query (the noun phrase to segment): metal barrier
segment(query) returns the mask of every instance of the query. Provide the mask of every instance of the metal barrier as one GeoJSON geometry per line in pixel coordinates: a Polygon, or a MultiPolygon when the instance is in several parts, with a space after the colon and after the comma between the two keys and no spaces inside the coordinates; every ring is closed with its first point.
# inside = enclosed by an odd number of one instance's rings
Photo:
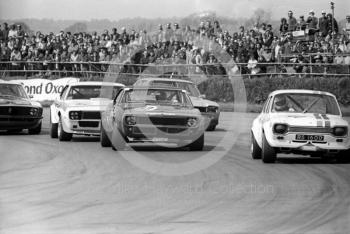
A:
{"type": "Polygon", "coordinates": [[[350,65],[342,65],[327,63],[293,63],[289,62],[271,63],[258,63],[256,67],[260,70],[255,74],[252,70],[248,68],[248,63],[232,63],[198,64],[135,64],[125,63],[103,62],[63,62],[29,61],[7,61],[5,62],[0,62],[0,78],[14,77],[35,78],[41,77],[52,78],[56,78],[70,76],[80,77],[88,79],[93,78],[101,79],[106,75],[118,75],[123,74],[132,77],[136,77],[142,74],[143,76],[176,72],[183,74],[191,75],[192,77],[197,76],[223,77],[227,75],[228,70],[235,71],[231,74],[241,75],[245,78],[249,78],[263,76],[277,76],[294,75],[299,77],[316,76],[350,76],[350,65]]]}

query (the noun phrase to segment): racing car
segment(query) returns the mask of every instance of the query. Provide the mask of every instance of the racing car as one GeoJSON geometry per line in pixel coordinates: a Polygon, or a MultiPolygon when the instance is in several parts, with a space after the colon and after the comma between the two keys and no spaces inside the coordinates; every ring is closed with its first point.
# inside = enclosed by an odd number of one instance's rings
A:
{"type": "Polygon", "coordinates": [[[192,150],[202,150],[204,145],[204,118],[198,109],[193,107],[191,100],[186,91],[176,88],[175,87],[140,87],[124,88],[116,97],[113,103],[102,116],[102,123],[100,139],[102,147],[107,147],[112,146],[114,150],[123,150],[127,144],[145,142],[175,144],[175,148],[188,147],[192,150]]]}
{"type": "Polygon", "coordinates": [[[74,82],[66,86],[62,91],[59,98],[50,106],[50,119],[51,125],[50,134],[51,138],[59,138],[60,141],[71,141],[73,134],[80,135],[99,136],[100,132],[101,111],[110,103],[115,95],[124,85],[119,83],[103,82],[74,82]]]}
{"type": "Polygon", "coordinates": [[[166,86],[177,87],[186,90],[195,108],[199,109],[203,116],[208,117],[208,122],[206,123],[208,131],[214,131],[219,122],[220,111],[218,103],[205,99],[205,95],[201,95],[196,85],[191,81],[182,79],[166,78],[141,78],[135,82],[134,86],[150,87],[153,86],[161,86],[165,85],[166,86]]]}
{"type": "Polygon", "coordinates": [[[42,122],[42,115],[43,109],[40,103],[31,100],[27,94],[22,84],[18,83],[14,81],[8,81],[0,80],[0,130],[6,130],[11,133],[16,133],[20,132],[24,129],[28,129],[28,134],[40,134],[41,130],[42,122]]]}
{"type": "Polygon", "coordinates": [[[253,159],[261,159],[265,163],[274,163],[278,153],[291,153],[307,155],[318,157],[331,156],[339,159],[343,159],[347,156],[350,146],[349,134],[348,132],[349,126],[347,121],[342,118],[342,114],[336,98],[332,93],[308,90],[279,90],[271,93],[265,103],[261,113],[253,122],[251,130],[252,135],[251,152],[253,159]]]}

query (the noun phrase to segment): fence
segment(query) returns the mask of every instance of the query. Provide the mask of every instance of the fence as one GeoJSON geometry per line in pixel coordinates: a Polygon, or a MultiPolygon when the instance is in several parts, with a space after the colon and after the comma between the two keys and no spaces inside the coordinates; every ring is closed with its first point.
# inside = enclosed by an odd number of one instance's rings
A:
{"type": "Polygon", "coordinates": [[[317,76],[324,76],[329,77],[338,76],[350,76],[350,65],[327,63],[294,63],[290,62],[268,63],[258,63],[256,67],[260,71],[254,72],[248,68],[248,63],[241,63],[189,64],[136,64],[124,63],[102,62],[69,62],[17,61],[8,61],[4,62],[0,62],[0,78],[22,77],[27,78],[35,78],[39,77],[56,78],[71,76],[79,77],[89,79],[101,79],[106,75],[126,75],[130,77],[147,76],[152,76],[170,73],[176,73],[188,75],[192,77],[199,76],[222,77],[227,75],[229,71],[233,74],[241,75],[245,78],[250,78],[258,76],[279,76],[292,75],[300,77],[317,76]]]}

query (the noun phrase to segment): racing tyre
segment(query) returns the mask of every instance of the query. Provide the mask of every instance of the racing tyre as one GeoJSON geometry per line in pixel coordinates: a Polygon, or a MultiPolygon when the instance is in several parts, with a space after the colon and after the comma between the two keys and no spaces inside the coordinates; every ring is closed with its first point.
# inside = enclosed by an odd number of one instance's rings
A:
{"type": "Polygon", "coordinates": [[[204,144],[204,135],[203,133],[200,137],[190,144],[188,146],[191,151],[199,151],[203,150],[204,144]]]}
{"type": "Polygon", "coordinates": [[[208,131],[215,131],[216,127],[216,126],[214,123],[213,125],[209,125],[207,129],[205,130],[208,131]]]}
{"type": "Polygon", "coordinates": [[[350,161],[350,150],[346,150],[341,152],[336,156],[336,159],[337,163],[349,163],[350,161]]]}
{"type": "Polygon", "coordinates": [[[42,124],[40,121],[40,123],[37,127],[30,129],[28,129],[28,133],[32,135],[37,135],[41,133],[42,124]]]}
{"type": "Polygon", "coordinates": [[[58,123],[51,123],[50,133],[50,137],[53,138],[58,138],[58,123]]]}
{"type": "Polygon", "coordinates": [[[23,130],[21,129],[10,129],[12,130],[7,130],[8,135],[9,134],[14,134],[19,133],[23,130]]]}
{"type": "Polygon", "coordinates": [[[71,141],[72,137],[72,134],[70,133],[65,132],[63,128],[61,117],[59,118],[58,129],[58,135],[59,141],[71,141]]]}
{"type": "Polygon", "coordinates": [[[262,161],[265,163],[275,163],[277,155],[275,149],[269,145],[269,144],[266,139],[265,135],[263,132],[262,147],[262,152],[261,157],[262,155],[262,161]]]}
{"type": "Polygon", "coordinates": [[[112,137],[111,144],[113,150],[118,151],[116,150],[121,150],[125,149],[126,143],[123,137],[122,136],[122,135],[117,128],[115,128],[112,133],[112,137]]]}
{"type": "Polygon", "coordinates": [[[102,147],[111,147],[112,145],[108,135],[107,135],[106,131],[103,126],[102,121],[101,123],[101,127],[100,142],[102,147]]]}
{"type": "Polygon", "coordinates": [[[255,138],[253,134],[253,132],[251,132],[251,154],[253,159],[261,159],[262,157],[262,150],[258,144],[257,143],[255,138]]]}

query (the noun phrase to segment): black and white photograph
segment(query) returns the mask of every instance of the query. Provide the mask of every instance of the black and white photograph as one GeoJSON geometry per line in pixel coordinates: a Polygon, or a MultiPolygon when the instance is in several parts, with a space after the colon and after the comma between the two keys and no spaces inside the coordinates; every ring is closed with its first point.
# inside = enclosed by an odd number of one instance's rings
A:
{"type": "Polygon", "coordinates": [[[0,234],[346,234],[350,231],[350,1],[344,0],[109,0],[0,0],[0,234]]]}

